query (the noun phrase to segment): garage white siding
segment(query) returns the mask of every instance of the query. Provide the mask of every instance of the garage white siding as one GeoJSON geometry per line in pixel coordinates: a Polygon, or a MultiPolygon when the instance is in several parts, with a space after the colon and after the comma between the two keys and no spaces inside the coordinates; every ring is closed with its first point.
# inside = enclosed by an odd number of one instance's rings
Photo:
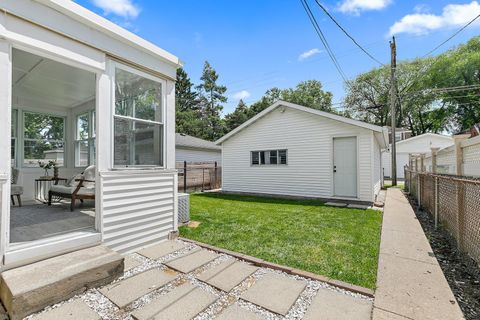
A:
{"type": "Polygon", "coordinates": [[[373,184],[374,188],[373,189],[374,195],[377,195],[379,193],[382,186],[383,179],[382,174],[382,155],[380,146],[376,140],[374,136],[373,138],[373,184]]]}
{"type": "Polygon", "coordinates": [[[167,239],[169,232],[176,229],[174,224],[175,218],[176,176],[174,172],[151,170],[139,171],[132,171],[104,172],[100,174],[102,195],[103,239],[105,244],[118,252],[131,252],[139,248],[167,239]]]}
{"type": "Polygon", "coordinates": [[[373,201],[372,174],[373,131],[353,125],[319,116],[313,115],[303,111],[291,108],[281,108],[274,110],[223,142],[223,190],[229,192],[259,193],[310,197],[329,198],[333,196],[333,137],[356,136],[358,145],[358,199],[364,201],[373,201]],[[288,149],[288,165],[250,166],[250,151],[288,149]]]}
{"type": "Polygon", "coordinates": [[[181,162],[185,161],[190,162],[217,162],[218,166],[221,166],[221,161],[222,159],[221,154],[221,150],[217,151],[212,151],[206,150],[182,148],[176,147],[176,162],[181,162]]]}

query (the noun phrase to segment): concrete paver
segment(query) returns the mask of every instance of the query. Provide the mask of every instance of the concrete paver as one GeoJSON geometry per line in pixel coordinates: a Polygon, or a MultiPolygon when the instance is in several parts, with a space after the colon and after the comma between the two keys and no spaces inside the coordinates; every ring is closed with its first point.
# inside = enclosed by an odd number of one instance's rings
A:
{"type": "Polygon", "coordinates": [[[184,320],[191,319],[206,308],[218,298],[211,293],[207,292],[200,288],[196,287],[189,283],[185,283],[177,287],[170,292],[159,297],[145,306],[135,311],[132,315],[137,320],[162,320],[167,319],[184,320]]]}
{"type": "Polygon", "coordinates": [[[265,275],[260,279],[250,288],[241,295],[241,298],[269,310],[282,315],[286,315],[306,286],[306,282],[301,280],[297,280],[278,274],[271,273],[265,275]]]}
{"type": "Polygon", "coordinates": [[[319,291],[313,300],[303,320],[319,320],[323,319],[336,320],[368,320],[371,318],[372,306],[372,302],[367,300],[357,298],[331,290],[321,289],[319,291]]]}
{"type": "Polygon", "coordinates": [[[360,209],[365,210],[370,208],[371,207],[367,205],[357,204],[350,204],[346,207],[356,209],[360,209]]]}
{"type": "Polygon", "coordinates": [[[165,271],[157,269],[152,269],[147,271],[146,271],[139,274],[100,289],[100,292],[121,308],[126,306],[144,295],[149,293],[157,289],[175,279],[178,273],[171,271],[165,271]]]}
{"type": "Polygon", "coordinates": [[[79,300],[74,300],[74,301],[66,303],[57,308],[51,310],[34,317],[34,320],[55,320],[59,319],[66,320],[100,320],[101,318],[98,314],[89,307],[83,301],[79,300]]]}
{"type": "Polygon", "coordinates": [[[219,255],[210,251],[204,250],[195,250],[193,253],[185,255],[173,260],[166,262],[165,264],[170,267],[176,270],[180,271],[184,273],[188,273],[198,268],[219,257],[219,255]]]}
{"type": "Polygon", "coordinates": [[[258,270],[258,267],[253,266],[243,262],[237,261],[230,259],[221,263],[209,269],[197,276],[198,279],[207,283],[223,291],[228,292],[256,271],[258,270]]]}
{"type": "Polygon", "coordinates": [[[327,202],[324,204],[328,206],[341,207],[346,207],[347,205],[346,203],[332,202],[327,202]]]}
{"type": "Polygon", "coordinates": [[[373,314],[373,320],[390,319],[390,315],[414,319],[431,320],[435,319],[452,320],[463,319],[463,315],[437,261],[431,254],[432,250],[427,240],[411,206],[403,194],[399,189],[388,189],[382,227],[381,246],[377,278],[377,289],[375,295],[374,307],[380,309],[373,314]]]}
{"type": "Polygon", "coordinates": [[[142,262],[134,258],[130,255],[126,255],[124,261],[124,271],[128,271],[137,267],[141,265],[142,263],[142,262]]]}
{"type": "Polygon", "coordinates": [[[215,320],[261,320],[262,318],[257,315],[253,312],[249,310],[240,307],[236,304],[235,304],[231,306],[230,306],[224,310],[221,314],[216,317],[215,320]]]}
{"type": "Polygon", "coordinates": [[[153,259],[158,259],[162,257],[184,248],[185,248],[185,246],[182,242],[170,240],[168,240],[159,244],[148,247],[138,251],[138,253],[148,258],[153,259]]]}

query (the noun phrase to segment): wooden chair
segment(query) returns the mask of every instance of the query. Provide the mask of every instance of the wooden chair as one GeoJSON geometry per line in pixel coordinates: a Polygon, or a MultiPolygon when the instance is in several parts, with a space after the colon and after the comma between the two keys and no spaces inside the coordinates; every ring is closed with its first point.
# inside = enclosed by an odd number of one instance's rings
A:
{"type": "Polygon", "coordinates": [[[15,201],[14,197],[16,197],[18,202],[19,207],[22,207],[21,196],[23,193],[23,186],[17,184],[19,174],[19,170],[14,168],[12,168],[11,173],[11,194],[10,192],[11,197],[11,201],[15,206],[15,201]]]}
{"type": "Polygon", "coordinates": [[[52,197],[56,196],[55,197],[71,199],[70,211],[74,211],[75,203],[77,199],[83,202],[83,200],[88,199],[95,200],[95,166],[90,166],[81,174],[77,176],[72,177],[69,182],[65,185],[59,185],[57,179],[54,184],[49,191],[48,202],[49,207],[52,201],[52,197]]]}

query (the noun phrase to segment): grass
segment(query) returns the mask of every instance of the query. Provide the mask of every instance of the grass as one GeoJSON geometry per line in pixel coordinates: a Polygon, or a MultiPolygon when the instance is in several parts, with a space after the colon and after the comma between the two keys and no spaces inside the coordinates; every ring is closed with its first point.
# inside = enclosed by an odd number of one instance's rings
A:
{"type": "Polygon", "coordinates": [[[322,202],[314,200],[292,200],[218,194],[192,194],[190,198],[191,220],[202,222],[198,228],[181,227],[180,232],[183,237],[199,241],[230,250],[261,258],[267,261],[300,269],[369,288],[375,288],[382,216],[380,211],[342,208],[324,206],[322,202]]]}

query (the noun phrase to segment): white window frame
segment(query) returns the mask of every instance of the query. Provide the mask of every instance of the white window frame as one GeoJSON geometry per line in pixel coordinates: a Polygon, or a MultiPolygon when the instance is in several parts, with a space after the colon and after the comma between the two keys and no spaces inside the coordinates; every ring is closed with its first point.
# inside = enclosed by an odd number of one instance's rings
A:
{"type": "Polygon", "coordinates": [[[111,82],[112,86],[111,117],[111,167],[114,169],[140,169],[144,168],[146,169],[157,168],[162,169],[166,168],[166,126],[165,122],[166,116],[166,106],[167,102],[166,99],[167,81],[164,79],[116,61],[112,61],[110,73],[112,81],[111,82]],[[161,126],[161,142],[159,160],[160,158],[161,165],[115,165],[115,156],[114,152],[115,146],[115,119],[120,119],[148,124],[159,125],[161,126]],[[116,107],[115,103],[116,99],[115,94],[116,78],[115,80],[116,69],[120,69],[124,71],[132,73],[150,80],[161,84],[161,121],[154,121],[120,115],[116,115],[116,107]]]}
{"type": "Polygon", "coordinates": [[[250,151],[250,166],[287,166],[288,164],[288,149],[284,148],[280,148],[282,149],[259,150],[250,151]],[[272,151],[276,151],[277,155],[277,163],[275,164],[268,163],[265,160],[265,164],[262,164],[261,161],[260,152],[264,152],[266,156],[266,157],[270,158],[270,152],[272,151]],[[284,164],[280,163],[280,159],[279,152],[281,151],[285,151],[286,155],[285,160],[286,160],[284,164]],[[253,161],[253,155],[254,153],[258,153],[258,164],[254,164],[253,161]]]}
{"type": "Polygon", "coordinates": [[[87,142],[88,146],[88,150],[87,165],[88,166],[95,164],[95,151],[94,153],[96,135],[95,130],[95,110],[91,109],[93,110],[86,111],[79,114],[75,115],[75,137],[74,142],[75,146],[74,148],[75,152],[74,159],[74,167],[79,168],[84,168],[85,166],[79,164],[80,156],[80,149],[79,147],[81,142],[87,142]],[[79,135],[78,120],[81,117],[87,115],[88,127],[88,134],[87,132],[88,137],[85,139],[79,139],[79,135]]]}
{"type": "Polygon", "coordinates": [[[22,119],[21,124],[21,138],[22,156],[20,160],[22,168],[37,168],[39,167],[38,163],[34,165],[29,165],[25,163],[25,141],[32,141],[36,142],[43,141],[42,139],[33,139],[25,137],[25,114],[39,114],[63,119],[63,140],[49,140],[50,142],[59,143],[63,143],[63,164],[58,167],[66,167],[66,163],[67,157],[66,158],[67,150],[66,135],[67,117],[56,114],[46,112],[28,111],[23,111],[22,109],[21,114],[22,119]]]}

